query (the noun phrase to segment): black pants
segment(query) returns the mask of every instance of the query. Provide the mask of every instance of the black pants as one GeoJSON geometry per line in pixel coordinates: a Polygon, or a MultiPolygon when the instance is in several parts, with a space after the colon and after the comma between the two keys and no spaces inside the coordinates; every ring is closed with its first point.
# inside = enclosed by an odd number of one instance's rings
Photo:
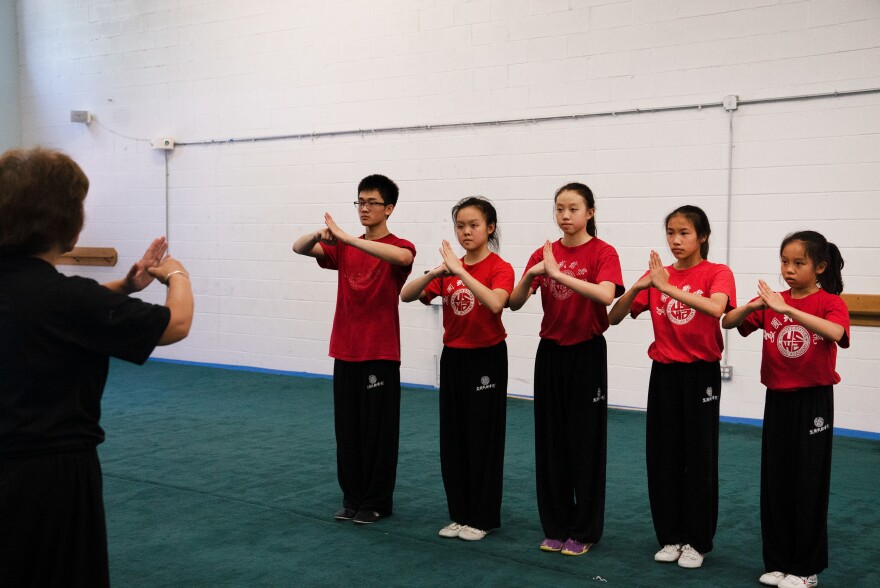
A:
{"type": "Polygon", "coordinates": [[[828,543],[827,522],[830,488],[833,428],[833,389],[830,385],[785,392],[767,390],[763,426],[761,473],[761,522],[765,571],[779,571],[800,576],[808,576],[822,571],[828,566],[828,543]]]}
{"type": "Polygon", "coordinates": [[[451,521],[483,530],[500,527],[501,515],[506,418],[508,368],[506,343],[502,342],[492,347],[475,349],[460,349],[444,347],[441,357],[440,378],[440,454],[442,474],[451,521]]]}
{"type": "Polygon", "coordinates": [[[571,538],[581,542],[596,543],[602,537],[604,521],[607,445],[607,349],[604,337],[599,337],[571,346],[562,346],[542,338],[536,355],[534,404],[537,494],[539,514],[545,537],[560,540],[571,538]]]}
{"type": "Polygon", "coordinates": [[[649,498],[656,535],[660,545],[675,544],[689,544],[700,553],[711,552],[718,519],[718,459],[719,413],[721,379],[719,362],[701,362],[664,364],[654,361],[650,377],[646,424],[646,450],[649,498]]]}
{"type": "Polygon", "coordinates": [[[399,362],[381,360],[358,362],[348,362],[336,359],[334,366],[334,401],[338,480],[343,493],[343,507],[375,511],[385,516],[392,514],[398,454],[400,409],[400,387],[399,362]]]}
{"type": "Polygon", "coordinates": [[[13,587],[98,587],[109,586],[108,554],[102,488],[102,475],[96,449],[20,459],[0,458],[0,585],[13,587]]]}

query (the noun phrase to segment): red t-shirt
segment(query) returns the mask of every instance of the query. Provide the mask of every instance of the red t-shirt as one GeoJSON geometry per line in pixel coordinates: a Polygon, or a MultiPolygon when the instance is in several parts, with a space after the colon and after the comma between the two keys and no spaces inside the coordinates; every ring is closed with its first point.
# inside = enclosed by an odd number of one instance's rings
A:
{"type": "MultiPolygon", "coordinates": [[[[346,361],[388,360],[400,361],[400,327],[398,310],[399,294],[413,266],[398,266],[381,260],[358,249],[339,242],[335,245],[320,244],[326,257],[317,259],[320,267],[339,270],[337,301],[330,341],[329,356],[346,361]]],[[[415,256],[416,252],[412,243],[390,234],[376,241],[407,249],[415,256]]]]}
{"type": "MultiPolygon", "coordinates": [[[[482,305],[460,279],[455,276],[444,276],[433,279],[424,289],[425,295],[420,299],[425,305],[438,295],[442,295],[443,321],[444,331],[443,342],[446,346],[457,348],[481,348],[496,345],[505,339],[506,335],[501,319],[501,313],[495,314],[482,305]]],[[[491,289],[502,289],[510,293],[514,285],[514,272],[512,266],[492,251],[488,257],[474,265],[466,265],[462,257],[463,268],[479,282],[491,289]]]]}
{"type": "MultiPolygon", "coordinates": [[[[631,306],[630,313],[634,318],[650,307],[655,339],[649,347],[648,354],[650,358],[661,363],[691,363],[697,361],[717,362],[722,358],[723,342],[719,320],[692,308],[662,293],[652,286],[638,293],[631,306]]],[[[695,266],[684,270],[675,269],[672,265],[665,267],[669,273],[669,283],[681,289],[707,298],[716,293],[724,294],[729,298],[725,312],[736,307],[734,276],[728,266],[703,260],[695,266]]]]}
{"type": "Polygon", "coordinates": [[[840,377],[836,372],[836,357],[838,345],[843,348],[849,348],[849,311],[841,297],[821,290],[803,298],[793,299],[789,291],[780,292],[786,303],[794,308],[843,326],[846,332],[838,344],[809,331],[794,320],[768,308],[750,313],[737,329],[744,337],[758,329],[764,329],[761,370],[761,382],[768,388],[774,390],[791,390],[808,387],[839,384],[840,377]]]}
{"type": "MultiPolygon", "coordinates": [[[[539,337],[551,340],[560,345],[573,345],[591,339],[607,330],[609,325],[607,311],[605,306],[577,294],[571,289],[544,275],[536,277],[531,286],[536,292],[540,288],[544,314],[539,337]]],[[[551,244],[553,254],[563,273],[594,284],[609,281],[615,285],[615,297],[623,293],[623,282],[618,254],[612,246],[595,237],[576,247],[565,247],[559,239],[551,244]]],[[[531,255],[525,271],[543,260],[543,246],[531,255]]]]}

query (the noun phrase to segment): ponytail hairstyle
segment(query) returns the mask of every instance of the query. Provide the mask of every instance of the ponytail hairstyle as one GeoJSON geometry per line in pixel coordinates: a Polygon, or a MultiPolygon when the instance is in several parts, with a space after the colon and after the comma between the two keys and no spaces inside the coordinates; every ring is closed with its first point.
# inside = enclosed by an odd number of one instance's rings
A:
{"type": "Polygon", "coordinates": [[[844,266],[844,261],[838,248],[834,243],[828,242],[822,234],[814,231],[798,231],[785,236],[780,248],[780,256],[786,246],[793,241],[802,241],[807,257],[812,261],[816,267],[824,263],[826,268],[821,272],[817,274],[817,280],[821,288],[832,294],[839,295],[843,290],[842,270],[844,266]]]}
{"type": "Polygon", "coordinates": [[[700,244],[700,251],[702,259],[707,259],[709,250],[709,238],[711,231],[709,220],[706,214],[701,208],[691,205],[684,205],[674,210],[666,216],[664,223],[664,230],[668,225],[669,221],[674,217],[679,215],[685,217],[693,226],[696,233],[699,238],[705,237],[705,241],[700,244]]]}
{"type": "MultiPolygon", "coordinates": [[[[587,209],[591,210],[595,210],[595,201],[594,196],[590,188],[586,185],[581,183],[573,182],[560,187],[556,192],[554,198],[554,203],[559,195],[565,191],[572,191],[577,193],[584,198],[587,209]]],[[[586,230],[589,235],[593,237],[597,237],[597,230],[595,218],[595,213],[587,222],[586,230]]]]}
{"type": "Polygon", "coordinates": [[[500,249],[500,237],[497,219],[497,212],[491,201],[484,197],[480,196],[470,196],[462,199],[452,208],[452,219],[455,224],[458,212],[462,209],[470,207],[477,208],[483,214],[487,227],[492,226],[493,228],[492,232],[488,234],[488,246],[497,253],[500,249]]]}

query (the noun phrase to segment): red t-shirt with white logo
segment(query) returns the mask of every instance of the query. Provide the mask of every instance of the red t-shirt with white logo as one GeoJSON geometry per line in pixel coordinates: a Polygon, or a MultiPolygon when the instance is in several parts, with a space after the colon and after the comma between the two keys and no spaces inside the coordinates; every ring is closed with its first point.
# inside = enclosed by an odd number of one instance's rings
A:
{"type": "MultiPolygon", "coordinates": [[[[501,319],[501,313],[496,314],[484,307],[462,281],[455,276],[444,276],[433,279],[424,290],[425,294],[420,300],[427,305],[436,296],[442,296],[443,321],[444,331],[443,341],[444,345],[455,348],[480,348],[494,346],[507,338],[501,319]]],[[[511,292],[514,285],[514,272],[512,266],[492,251],[486,258],[474,265],[465,264],[462,257],[463,268],[479,282],[492,290],[499,289],[511,292]]]]}
{"type": "MultiPolygon", "coordinates": [[[[544,275],[536,277],[531,286],[536,292],[540,288],[544,314],[539,337],[551,340],[560,345],[574,345],[591,339],[607,330],[609,326],[607,308],[603,305],[577,294],[571,289],[544,275]]],[[[594,237],[585,243],[575,247],[567,247],[558,240],[551,244],[553,254],[563,273],[594,284],[609,281],[615,285],[615,297],[621,295],[624,289],[621,268],[617,252],[612,246],[594,237]]],[[[532,253],[525,271],[543,260],[543,246],[532,253]]]]}
{"type": "MultiPolygon", "coordinates": [[[[390,360],[400,362],[400,328],[398,308],[400,292],[413,266],[398,266],[379,259],[356,248],[339,242],[335,245],[321,244],[325,257],[317,260],[322,268],[338,270],[337,301],[330,341],[329,356],[346,361],[390,360]]],[[[410,250],[415,258],[416,251],[412,243],[390,234],[376,241],[410,250]]]]}
{"type": "Polygon", "coordinates": [[[744,337],[758,329],[764,329],[761,371],[761,382],[768,388],[774,390],[791,390],[808,387],[832,385],[839,383],[840,377],[836,372],[837,347],[849,348],[849,311],[841,297],[820,289],[806,297],[797,299],[792,298],[789,290],[780,293],[789,306],[840,325],[846,330],[843,338],[837,343],[811,332],[792,319],[769,308],[750,313],[737,329],[744,337]]]}
{"type": "MultiPolygon", "coordinates": [[[[644,311],[650,309],[655,338],[649,347],[648,354],[651,359],[665,364],[674,363],[692,363],[696,361],[716,362],[722,358],[723,341],[719,319],[694,309],[651,286],[638,294],[631,305],[630,314],[634,318],[644,311]]],[[[729,300],[724,312],[736,308],[735,280],[728,266],[703,260],[698,265],[680,271],[672,265],[666,266],[670,284],[682,290],[708,298],[717,293],[725,294],[729,300]]]]}

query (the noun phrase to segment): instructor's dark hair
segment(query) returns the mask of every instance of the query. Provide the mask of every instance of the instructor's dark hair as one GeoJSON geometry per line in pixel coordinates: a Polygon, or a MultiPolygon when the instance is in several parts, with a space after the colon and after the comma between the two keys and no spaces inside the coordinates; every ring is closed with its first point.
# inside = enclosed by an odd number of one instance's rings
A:
{"type": "Polygon", "coordinates": [[[461,199],[452,209],[452,219],[454,224],[457,218],[457,214],[462,208],[474,207],[481,211],[485,219],[487,226],[492,225],[494,230],[488,236],[488,244],[490,248],[497,252],[500,250],[500,234],[497,221],[497,213],[495,207],[487,198],[480,196],[472,196],[461,199]]]}
{"type": "Polygon", "coordinates": [[[826,268],[816,276],[821,288],[832,294],[840,294],[843,290],[842,270],[844,266],[844,261],[838,248],[835,244],[830,242],[821,234],[814,231],[807,230],[791,233],[785,237],[780,247],[780,256],[786,246],[793,241],[799,241],[803,243],[806,255],[816,267],[825,262],[826,268]]]}
{"type": "Polygon", "coordinates": [[[398,187],[392,180],[385,176],[380,174],[374,174],[366,177],[361,180],[358,186],[358,194],[363,192],[376,190],[380,193],[385,204],[397,205],[399,191],[398,187]]]}
{"type": "Polygon", "coordinates": [[[58,151],[39,148],[10,150],[0,155],[0,255],[32,255],[45,253],[58,246],[65,253],[74,247],[84,223],[84,202],[89,186],[89,181],[79,165],[68,156],[58,151]]]}
{"type": "Polygon", "coordinates": [[[664,223],[664,229],[666,229],[670,220],[674,217],[679,215],[684,217],[691,222],[698,237],[705,236],[706,240],[701,243],[700,250],[701,256],[704,260],[708,258],[709,246],[709,238],[711,231],[709,220],[706,214],[701,208],[691,205],[684,205],[674,210],[666,216],[664,223]]]}

